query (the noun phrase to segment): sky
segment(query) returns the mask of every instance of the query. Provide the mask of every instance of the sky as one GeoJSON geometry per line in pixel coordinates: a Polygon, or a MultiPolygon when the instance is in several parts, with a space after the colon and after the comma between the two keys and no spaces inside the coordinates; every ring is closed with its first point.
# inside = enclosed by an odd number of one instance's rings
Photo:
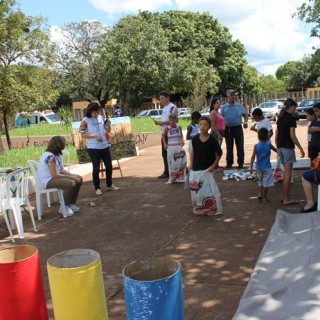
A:
{"type": "Polygon", "coordinates": [[[73,22],[79,22],[87,20],[96,20],[110,27],[117,23],[119,19],[129,14],[136,14],[141,10],[147,10],[151,12],[160,12],[172,10],[182,10],[196,12],[208,12],[224,26],[228,28],[234,40],[239,39],[245,46],[247,53],[246,58],[249,64],[255,67],[263,75],[274,75],[279,66],[289,61],[299,61],[306,55],[313,53],[315,48],[319,47],[320,39],[310,37],[310,30],[311,26],[291,17],[305,0],[186,0],[17,0],[23,12],[27,15],[45,17],[49,26],[53,28],[57,26],[61,27],[73,22]]]}

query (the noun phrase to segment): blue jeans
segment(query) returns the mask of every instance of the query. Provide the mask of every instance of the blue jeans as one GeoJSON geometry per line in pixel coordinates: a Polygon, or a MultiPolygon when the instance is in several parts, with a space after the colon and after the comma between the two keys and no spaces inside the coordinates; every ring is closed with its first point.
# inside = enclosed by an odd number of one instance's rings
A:
{"type": "Polygon", "coordinates": [[[87,149],[92,162],[93,167],[92,176],[93,182],[95,189],[99,189],[100,187],[100,180],[99,175],[100,165],[101,159],[103,162],[105,167],[106,179],[106,183],[107,187],[111,187],[112,185],[112,162],[110,148],[108,147],[104,149],[87,149]]]}

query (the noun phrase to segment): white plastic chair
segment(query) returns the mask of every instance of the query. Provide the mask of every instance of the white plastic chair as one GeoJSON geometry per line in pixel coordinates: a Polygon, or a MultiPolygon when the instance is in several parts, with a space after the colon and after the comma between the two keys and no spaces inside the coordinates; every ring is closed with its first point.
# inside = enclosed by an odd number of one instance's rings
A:
{"type": "Polygon", "coordinates": [[[11,238],[12,242],[15,242],[11,228],[10,222],[6,213],[2,205],[2,199],[5,199],[6,195],[6,182],[7,176],[4,172],[3,175],[1,172],[0,177],[0,212],[3,214],[5,222],[11,238]]]}
{"type": "Polygon", "coordinates": [[[1,195],[0,202],[1,200],[1,210],[4,214],[6,223],[12,240],[14,242],[12,234],[12,230],[15,224],[20,238],[24,238],[24,230],[21,209],[21,205],[29,213],[33,226],[34,231],[37,231],[35,223],[32,209],[27,195],[28,185],[28,181],[30,170],[29,168],[22,168],[11,173],[7,175],[5,183],[2,183],[2,189],[0,193],[1,195]],[[11,225],[6,216],[10,210],[13,219],[11,219],[11,225]]]}
{"type": "Polygon", "coordinates": [[[57,194],[62,210],[64,219],[65,218],[67,218],[67,214],[63,195],[63,191],[62,189],[54,188],[47,189],[43,188],[38,177],[37,168],[38,170],[38,162],[34,160],[28,160],[28,163],[35,180],[36,188],[36,203],[38,216],[38,220],[41,220],[41,218],[43,214],[43,208],[42,195],[44,194],[48,195],[51,193],[57,194]]]}

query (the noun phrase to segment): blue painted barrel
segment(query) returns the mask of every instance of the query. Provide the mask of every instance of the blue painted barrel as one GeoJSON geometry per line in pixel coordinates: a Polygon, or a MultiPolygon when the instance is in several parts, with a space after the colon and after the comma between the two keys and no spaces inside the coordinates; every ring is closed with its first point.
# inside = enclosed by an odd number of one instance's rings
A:
{"type": "Polygon", "coordinates": [[[181,265],[179,261],[166,257],[153,258],[134,262],[123,268],[123,279],[124,285],[127,320],[183,320],[184,316],[182,280],[182,276],[181,265]]]}

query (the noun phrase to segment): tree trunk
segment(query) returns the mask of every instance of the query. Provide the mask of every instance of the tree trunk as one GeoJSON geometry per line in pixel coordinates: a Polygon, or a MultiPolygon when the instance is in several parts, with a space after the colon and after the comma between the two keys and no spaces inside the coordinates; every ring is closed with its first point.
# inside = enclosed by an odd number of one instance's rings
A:
{"type": "Polygon", "coordinates": [[[12,147],[10,138],[9,133],[9,128],[7,119],[7,115],[6,112],[4,112],[3,117],[3,121],[5,129],[5,133],[8,146],[9,151],[11,148],[12,147]]]}
{"type": "Polygon", "coordinates": [[[1,133],[0,135],[0,154],[4,154],[5,152],[2,141],[1,133]]]}

